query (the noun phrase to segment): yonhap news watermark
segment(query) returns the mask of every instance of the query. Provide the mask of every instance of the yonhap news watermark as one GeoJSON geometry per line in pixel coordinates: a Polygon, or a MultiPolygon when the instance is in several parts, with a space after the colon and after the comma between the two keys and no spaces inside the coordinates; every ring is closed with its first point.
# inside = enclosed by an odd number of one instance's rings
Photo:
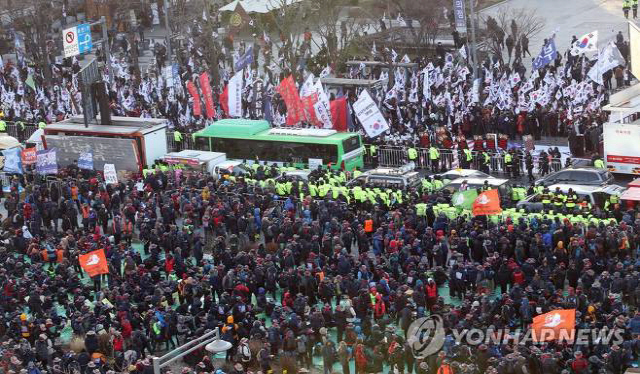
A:
{"type": "Polygon", "coordinates": [[[556,310],[536,317],[531,325],[526,328],[505,328],[499,329],[493,328],[481,329],[477,328],[461,329],[445,329],[442,318],[437,315],[420,318],[413,322],[407,331],[407,335],[413,354],[417,358],[425,358],[442,350],[446,342],[450,344],[465,344],[471,346],[512,344],[525,345],[541,345],[552,341],[565,342],[577,346],[585,346],[593,344],[612,345],[621,345],[624,341],[625,330],[621,328],[598,328],[576,329],[575,324],[575,310],[556,310]]]}

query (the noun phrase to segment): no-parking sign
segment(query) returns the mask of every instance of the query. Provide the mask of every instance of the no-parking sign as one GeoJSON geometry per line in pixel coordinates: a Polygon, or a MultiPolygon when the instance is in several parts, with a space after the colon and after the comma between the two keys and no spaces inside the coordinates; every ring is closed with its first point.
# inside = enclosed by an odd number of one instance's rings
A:
{"type": "Polygon", "coordinates": [[[64,57],[71,57],[91,51],[92,45],[90,25],[86,24],[82,24],[63,30],[62,34],[64,50],[64,57]]]}

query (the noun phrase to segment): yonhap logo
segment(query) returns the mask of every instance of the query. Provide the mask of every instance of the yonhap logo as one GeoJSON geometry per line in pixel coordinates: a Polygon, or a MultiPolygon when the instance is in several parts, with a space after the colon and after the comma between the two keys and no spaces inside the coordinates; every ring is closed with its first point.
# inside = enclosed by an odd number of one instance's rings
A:
{"type": "Polygon", "coordinates": [[[423,317],[416,320],[410,325],[407,331],[407,338],[410,344],[413,354],[416,359],[423,359],[437,352],[443,347],[445,338],[445,332],[441,317],[437,315],[427,317],[423,317]]]}

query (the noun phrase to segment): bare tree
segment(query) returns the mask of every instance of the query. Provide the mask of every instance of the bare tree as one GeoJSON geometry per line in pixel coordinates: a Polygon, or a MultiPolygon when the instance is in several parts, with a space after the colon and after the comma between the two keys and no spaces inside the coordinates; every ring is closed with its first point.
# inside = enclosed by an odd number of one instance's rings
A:
{"type": "Polygon", "coordinates": [[[502,59],[502,44],[501,35],[510,35],[516,44],[524,35],[528,39],[543,29],[545,25],[545,21],[543,17],[539,16],[535,10],[527,8],[517,8],[515,9],[505,6],[497,10],[495,17],[488,16],[483,19],[486,29],[484,32],[484,38],[485,44],[488,50],[502,59]]]}

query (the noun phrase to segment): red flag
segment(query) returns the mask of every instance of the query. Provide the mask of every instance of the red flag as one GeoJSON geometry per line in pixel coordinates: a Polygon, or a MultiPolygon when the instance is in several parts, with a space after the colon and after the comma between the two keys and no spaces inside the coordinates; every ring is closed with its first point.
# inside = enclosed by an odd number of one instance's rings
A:
{"type": "Polygon", "coordinates": [[[308,120],[313,126],[318,127],[322,127],[322,123],[317,118],[314,106],[318,101],[318,97],[317,93],[313,93],[312,95],[301,97],[302,104],[305,115],[308,120]]]}
{"type": "Polygon", "coordinates": [[[276,87],[276,91],[281,95],[287,108],[287,126],[295,126],[300,122],[305,120],[305,116],[303,106],[301,101],[292,75],[291,75],[286,78],[276,87]]]}
{"type": "Polygon", "coordinates": [[[199,116],[202,114],[201,107],[200,97],[199,95],[196,87],[192,81],[187,82],[187,89],[188,91],[191,95],[193,99],[193,113],[195,116],[199,116]]]}
{"type": "Polygon", "coordinates": [[[37,157],[36,152],[36,148],[27,148],[23,150],[22,151],[21,156],[23,165],[28,165],[35,164],[36,162],[37,157]]]}
{"type": "Polygon", "coordinates": [[[204,71],[200,76],[200,84],[205,105],[206,113],[207,118],[214,118],[215,114],[214,102],[208,74],[204,71]]]}
{"type": "Polygon", "coordinates": [[[330,103],[331,117],[333,124],[334,130],[342,132],[347,132],[347,106],[346,97],[342,97],[331,101],[330,103]]]}
{"type": "Polygon", "coordinates": [[[499,194],[497,189],[493,189],[480,193],[473,203],[473,214],[477,216],[478,215],[495,215],[499,214],[503,211],[500,206],[500,199],[499,194]]]}
{"type": "Polygon", "coordinates": [[[224,116],[225,118],[227,117],[229,112],[228,97],[228,85],[225,85],[225,86],[222,93],[220,94],[219,98],[221,106],[225,114],[224,116]]]}
{"type": "Polygon", "coordinates": [[[82,268],[87,272],[90,277],[101,274],[108,274],[109,272],[108,265],[104,251],[104,249],[98,249],[83,255],[79,255],[79,262],[82,268]]]}

